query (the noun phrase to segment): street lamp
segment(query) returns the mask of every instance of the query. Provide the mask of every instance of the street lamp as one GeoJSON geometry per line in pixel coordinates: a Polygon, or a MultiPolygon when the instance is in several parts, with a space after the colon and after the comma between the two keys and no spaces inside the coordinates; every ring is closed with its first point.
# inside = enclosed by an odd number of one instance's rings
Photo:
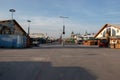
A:
{"type": "Polygon", "coordinates": [[[12,18],[11,23],[11,34],[14,34],[14,27],[13,16],[13,12],[15,12],[15,9],[9,9],[9,10],[11,13],[12,18]]]}
{"type": "Polygon", "coordinates": [[[28,25],[28,36],[30,33],[30,22],[32,21],[28,20],[27,19],[28,25]]]}
{"type": "Polygon", "coordinates": [[[14,9],[13,9],[8,10],[12,13],[11,15],[12,17],[12,21],[13,19],[13,12],[17,11],[14,9]]]}
{"type": "MultiPolygon", "coordinates": [[[[63,30],[62,34],[64,37],[65,33],[65,24],[64,20],[65,18],[69,18],[70,17],[61,16],[59,17],[63,19],[63,30]]],[[[62,45],[64,46],[64,38],[62,41],[62,45]]],[[[63,37],[62,36],[62,38],[63,38],[63,37]]]]}

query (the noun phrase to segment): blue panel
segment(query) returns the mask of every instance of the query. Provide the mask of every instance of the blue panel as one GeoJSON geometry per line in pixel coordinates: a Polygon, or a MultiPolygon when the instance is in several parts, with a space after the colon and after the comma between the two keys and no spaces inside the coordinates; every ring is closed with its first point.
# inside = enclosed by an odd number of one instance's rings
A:
{"type": "Polygon", "coordinates": [[[26,43],[27,39],[26,36],[14,35],[0,35],[0,47],[11,48],[21,48],[26,47],[26,43]]]}

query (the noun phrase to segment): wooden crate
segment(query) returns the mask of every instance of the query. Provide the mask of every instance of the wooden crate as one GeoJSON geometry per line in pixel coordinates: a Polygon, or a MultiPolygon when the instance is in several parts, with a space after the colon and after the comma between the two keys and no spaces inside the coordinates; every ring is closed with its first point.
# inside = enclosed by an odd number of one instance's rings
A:
{"type": "Polygon", "coordinates": [[[92,45],[97,45],[98,44],[98,41],[96,40],[86,40],[88,41],[84,41],[83,44],[84,45],[90,45],[88,46],[92,45]],[[96,44],[96,43],[97,43],[97,44],[96,44]]]}
{"type": "Polygon", "coordinates": [[[110,43],[110,48],[115,48],[116,46],[117,45],[111,44],[110,43]]]}
{"type": "Polygon", "coordinates": [[[116,44],[115,48],[120,48],[120,44],[116,44]]]}
{"type": "Polygon", "coordinates": [[[110,48],[120,48],[120,38],[110,38],[110,48]],[[114,42],[115,42],[115,43],[114,44],[114,42]]]}

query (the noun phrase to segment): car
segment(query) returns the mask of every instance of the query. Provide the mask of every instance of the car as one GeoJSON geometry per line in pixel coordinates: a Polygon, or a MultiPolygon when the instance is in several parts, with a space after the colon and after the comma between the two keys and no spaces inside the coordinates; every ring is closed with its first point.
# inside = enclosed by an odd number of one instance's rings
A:
{"type": "Polygon", "coordinates": [[[39,43],[39,39],[35,38],[31,38],[32,47],[33,46],[39,46],[40,42],[39,43]]]}
{"type": "Polygon", "coordinates": [[[78,43],[79,44],[83,44],[83,40],[79,40],[78,43]]]}
{"type": "Polygon", "coordinates": [[[103,39],[104,40],[101,40],[98,46],[101,47],[108,47],[108,44],[107,40],[103,39]]]}

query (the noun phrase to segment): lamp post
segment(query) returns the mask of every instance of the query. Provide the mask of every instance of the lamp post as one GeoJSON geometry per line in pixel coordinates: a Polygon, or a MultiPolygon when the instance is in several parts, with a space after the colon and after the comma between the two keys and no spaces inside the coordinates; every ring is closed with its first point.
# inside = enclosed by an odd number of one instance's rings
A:
{"type": "Polygon", "coordinates": [[[27,19],[28,25],[28,36],[30,33],[30,22],[32,21],[28,20],[27,19]]]}
{"type": "Polygon", "coordinates": [[[62,35],[62,46],[64,46],[64,41],[63,37],[65,34],[65,24],[64,19],[68,18],[70,17],[61,16],[59,17],[63,19],[63,31],[61,37],[62,35]]]}
{"type": "Polygon", "coordinates": [[[14,9],[10,9],[9,11],[11,12],[12,19],[13,21],[13,12],[17,11],[14,9]]]}
{"type": "Polygon", "coordinates": [[[9,10],[11,13],[12,18],[11,21],[11,32],[10,30],[11,34],[14,34],[14,26],[13,17],[13,13],[17,10],[13,9],[9,9],[9,10]]]}

